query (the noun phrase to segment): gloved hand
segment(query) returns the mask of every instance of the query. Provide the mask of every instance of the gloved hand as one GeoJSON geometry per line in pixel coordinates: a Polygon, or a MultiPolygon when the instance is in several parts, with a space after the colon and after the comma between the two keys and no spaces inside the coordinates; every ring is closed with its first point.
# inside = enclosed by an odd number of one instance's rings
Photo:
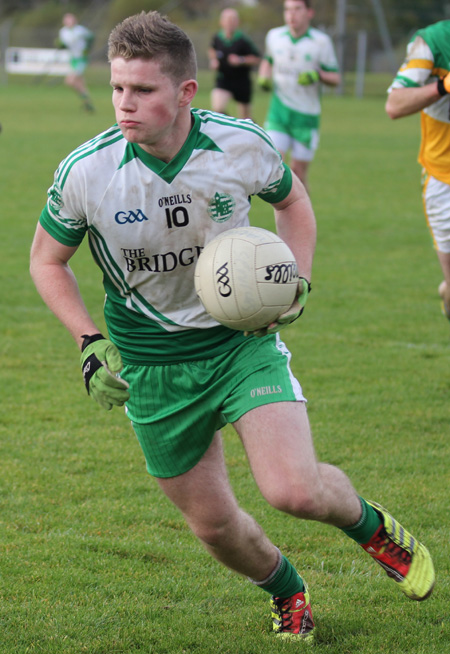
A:
{"type": "Polygon", "coordinates": [[[446,95],[450,93],[450,73],[447,73],[444,77],[439,79],[437,83],[437,88],[440,95],[442,96],[446,95]]]}
{"type": "Polygon", "coordinates": [[[299,85],[305,85],[305,86],[313,84],[319,81],[320,79],[319,73],[315,69],[310,71],[306,71],[299,74],[297,81],[299,85]]]}
{"type": "Polygon", "coordinates": [[[82,345],[81,364],[84,381],[88,394],[104,408],[110,411],[113,405],[122,406],[129,398],[129,384],[117,375],[123,366],[120,354],[116,346],[100,334],[83,335],[84,340],[82,345]]]}
{"type": "Polygon", "coordinates": [[[258,338],[269,334],[273,334],[279,331],[300,317],[303,312],[308,296],[311,290],[311,284],[304,278],[300,276],[298,287],[297,294],[290,308],[277,318],[277,320],[266,327],[252,332],[243,332],[247,336],[254,336],[258,338]]]}
{"type": "Polygon", "coordinates": [[[269,78],[261,77],[261,76],[257,78],[257,83],[260,88],[264,91],[271,91],[272,88],[272,84],[270,79],[269,78]]]}

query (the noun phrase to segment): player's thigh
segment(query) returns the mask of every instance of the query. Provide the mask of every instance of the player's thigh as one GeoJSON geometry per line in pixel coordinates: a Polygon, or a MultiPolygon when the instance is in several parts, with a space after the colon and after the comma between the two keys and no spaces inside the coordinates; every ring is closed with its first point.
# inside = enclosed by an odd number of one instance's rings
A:
{"type": "Polygon", "coordinates": [[[447,284],[450,285],[450,253],[446,253],[438,251],[437,250],[437,254],[444,278],[447,284]]]}
{"type": "Polygon", "coordinates": [[[157,478],[157,482],[165,494],[181,511],[189,524],[195,531],[204,526],[219,526],[232,520],[239,510],[238,505],[228,480],[220,432],[216,432],[211,444],[200,461],[192,468],[183,474],[170,478],[157,478]]]}
{"type": "Polygon", "coordinates": [[[281,131],[273,129],[268,129],[267,132],[272,140],[275,146],[280,153],[285,154],[291,149],[292,145],[292,138],[288,133],[281,131]]]}
{"type": "Polygon", "coordinates": [[[259,487],[267,499],[271,500],[273,493],[278,487],[285,496],[287,486],[300,480],[314,479],[317,473],[316,463],[302,389],[290,367],[290,352],[278,336],[264,339],[254,339],[248,343],[251,348],[242,358],[240,374],[237,378],[235,387],[224,403],[223,410],[224,417],[233,424],[243,443],[256,481],[259,487]]]}
{"type": "Polygon", "coordinates": [[[425,214],[434,245],[437,251],[444,254],[450,254],[450,185],[440,181],[430,175],[426,175],[423,181],[423,197],[425,214]]]}
{"type": "Polygon", "coordinates": [[[148,472],[155,477],[174,477],[182,474],[194,467],[207,451],[215,434],[225,423],[220,414],[220,409],[226,390],[214,383],[216,371],[214,367],[220,365],[220,359],[215,358],[202,362],[187,362],[156,366],[125,365],[121,375],[130,383],[130,397],[127,403],[127,413],[145,456],[148,472]]]}
{"type": "Polygon", "coordinates": [[[308,174],[309,166],[310,161],[301,161],[294,159],[291,156],[290,167],[293,173],[305,184],[307,183],[308,174]]]}
{"type": "Polygon", "coordinates": [[[255,480],[264,496],[275,505],[280,499],[290,494],[299,494],[308,491],[318,483],[318,468],[305,402],[285,402],[257,407],[241,417],[234,425],[244,445],[255,480]]]}
{"type": "Polygon", "coordinates": [[[310,143],[307,145],[292,138],[291,156],[293,160],[302,163],[310,163],[314,158],[317,146],[310,143]]]}
{"type": "Polygon", "coordinates": [[[252,115],[251,104],[246,104],[238,103],[238,117],[241,119],[248,119],[252,117],[252,115]]]}
{"type": "Polygon", "coordinates": [[[131,422],[145,456],[148,472],[155,477],[168,478],[181,475],[195,466],[204,456],[211,444],[215,432],[247,411],[269,400],[276,401],[280,398],[292,400],[302,396],[301,391],[292,381],[288,366],[290,354],[274,335],[263,339],[237,339],[238,345],[219,355],[202,360],[151,366],[125,365],[121,374],[130,385],[130,397],[127,403],[127,415],[131,422]]]}
{"type": "Polygon", "coordinates": [[[232,98],[232,93],[226,89],[218,88],[214,88],[211,93],[211,98],[212,110],[220,113],[224,113],[226,109],[228,104],[232,98]]]}

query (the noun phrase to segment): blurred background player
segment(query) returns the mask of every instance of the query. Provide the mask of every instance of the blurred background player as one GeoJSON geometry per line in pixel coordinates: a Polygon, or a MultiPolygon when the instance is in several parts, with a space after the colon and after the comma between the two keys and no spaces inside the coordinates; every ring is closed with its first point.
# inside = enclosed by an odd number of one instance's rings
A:
{"type": "Polygon", "coordinates": [[[450,20],[444,20],[417,31],[408,44],[406,58],[388,90],[389,95],[386,104],[386,112],[392,119],[401,118],[421,111],[421,142],[418,160],[423,168],[423,202],[425,213],[444,278],[439,287],[443,311],[450,321],[450,113],[450,20]]]}
{"type": "Polygon", "coordinates": [[[285,25],[271,30],[267,33],[265,56],[260,66],[258,80],[259,85],[266,90],[274,89],[266,119],[265,126],[276,146],[284,157],[290,149],[291,155],[290,167],[307,187],[308,168],[318,146],[321,105],[320,99],[321,83],[331,86],[339,85],[341,80],[336,56],[332,42],[328,35],[310,26],[314,13],[309,0],[284,0],[284,15],[285,25]]]}
{"type": "Polygon", "coordinates": [[[94,109],[84,78],[84,73],[89,62],[88,55],[93,43],[94,35],[89,29],[79,24],[76,16],[71,13],[66,13],[63,17],[63,27],[60,29],[58,37],[58,46],[69,49],[71,72],[65,77],[65,83],[72,88],[79,94],[83,101],[83,106],[86,111],[92,112],[94,109]]]}
{"type": "Polygon", "coordinates": [[[229,8],[225,8],[220,15],[220,24],[221,28],[213,37],[208,53],[211,68],[217,71],[215,86],[211,94],[211,102],[212,110],[221,113],[226,113],[229,101],[233,99],[237,102],[239,118],[251,118],[251,104],[252,92],[251,69],[259,64],[261,59],[259,51],[248,36],[239,29],[239,16],[236,10],[229,8]]]}

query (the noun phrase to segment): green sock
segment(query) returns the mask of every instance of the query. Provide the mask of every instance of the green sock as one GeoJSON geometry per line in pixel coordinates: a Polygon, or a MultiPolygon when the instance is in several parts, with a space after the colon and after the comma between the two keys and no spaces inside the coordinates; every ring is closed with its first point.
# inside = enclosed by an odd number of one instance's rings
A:
{"type": "Polygon", "coordinates": [[[348,536],[354,540],[359,544],[363,544],[368,543],[378,528],[383,523],[379,515],[374,508],[367,503],[361,496],[360,499],[362,509],[362,513],[361,517],[357,523],[347,528],[342,528],[342,531],[348,536]]]}
{"type": "Polygon", "coordinates": [[[297,593],[304,591],[304,583],[294,567],[285,556],[281,556],[281,562],[277,570],[265,581],[255,583],[268,593],[277,597],[287,598],[297,593]]]}

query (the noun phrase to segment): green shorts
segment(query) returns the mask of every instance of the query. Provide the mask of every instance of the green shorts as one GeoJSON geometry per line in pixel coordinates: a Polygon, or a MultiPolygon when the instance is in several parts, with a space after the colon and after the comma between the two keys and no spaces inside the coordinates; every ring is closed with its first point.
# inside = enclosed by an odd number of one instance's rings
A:
{"type": "Polygon", "coordinates": [[[127,403],[127,412],[144,453],[149,473],[156,477],[166,478],[180,475],[195,466],[209,447],[215,432],[226,424],[234,422],[251,409],[266,404],[283,401],[305,401],[300,384],[293,375],[289,366],[291,354],[278,336],[268,336],[261,339],[250,337],[233,350],[215,357],[198,361],[166,365],[146,366],[126,365],[120,375],[130,383],[130,399],[127,403]]]}
{"type": "Polygon", "coordinates": [[[71,57],[70,61],[71,73],[78,75],[82,75],[85,71],[87,67],[88,63],[88,57],[71,57]]]}
{"type": "Polygon", "coordinates": [[[318,133],[320,122],[320,117],[315,115],[305,114],[290,108],[282,103],[275,94],[272,97],[264,126],[265,131],[284,133],[296,141],[313,150],[317,148],[318,137],[318,133]]]}

